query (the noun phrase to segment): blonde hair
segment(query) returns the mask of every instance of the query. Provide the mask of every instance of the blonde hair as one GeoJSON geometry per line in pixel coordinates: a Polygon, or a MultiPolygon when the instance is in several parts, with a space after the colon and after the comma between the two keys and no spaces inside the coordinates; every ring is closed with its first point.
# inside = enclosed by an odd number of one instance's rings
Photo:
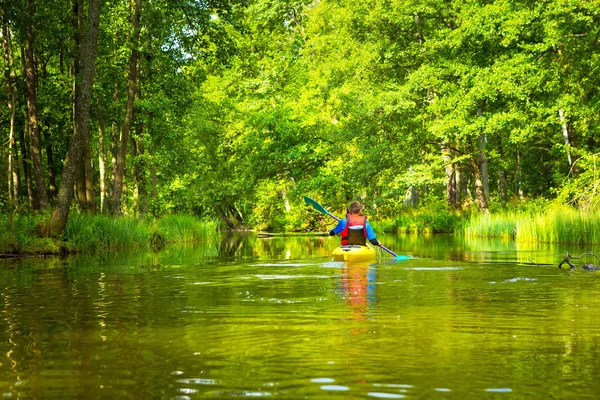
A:
{"type": "Polygon", "coordinates": [[[348,212],[349,210],[349,213],[357,215],[362,215],[362,211],[363,207],[360,202],[356,201],[355,201],[351,203],[348,212]]]}

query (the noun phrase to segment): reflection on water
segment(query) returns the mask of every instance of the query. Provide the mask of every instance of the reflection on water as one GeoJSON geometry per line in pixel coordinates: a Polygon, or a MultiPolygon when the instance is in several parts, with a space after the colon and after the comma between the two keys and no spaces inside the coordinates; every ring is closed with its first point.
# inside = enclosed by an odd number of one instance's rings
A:
{"type": "Polygon", "coordinates": [[[100,257],[83,256],[66,259],[4,261],[0,266],[0,396],[8,398],[216,398],[268,396],[275,398],[505,398],[598,398],[600,387],[596,384],[600,338],[600,272],[558,270],[557,265],[566,249],[572,253],[598,250],[551,247],[522,247],[510,242],[465,240],[447,236],[381,236],[382,243],[400,254],[408,254],[416,258],[398,263],[384,253],[373,264],[348,264],[331,261],[328,255],[338,242],[328,237],[258,238],[251,235],[233,235],[218,241],[188,247],[168,247],[160,252],[121,253],[100,257]]]}

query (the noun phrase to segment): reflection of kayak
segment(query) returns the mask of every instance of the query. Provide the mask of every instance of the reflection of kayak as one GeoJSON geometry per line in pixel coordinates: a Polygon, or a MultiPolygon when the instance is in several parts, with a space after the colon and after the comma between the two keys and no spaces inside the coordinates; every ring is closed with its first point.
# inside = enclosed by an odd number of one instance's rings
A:
{"type": "Polygon", "coordinates": [[[337,247],[331,254],[335,261],[341,261],[356,262],[374,260],[376,257],[376,250],[368,246],[350,245],[346,245],[337,247]]]}

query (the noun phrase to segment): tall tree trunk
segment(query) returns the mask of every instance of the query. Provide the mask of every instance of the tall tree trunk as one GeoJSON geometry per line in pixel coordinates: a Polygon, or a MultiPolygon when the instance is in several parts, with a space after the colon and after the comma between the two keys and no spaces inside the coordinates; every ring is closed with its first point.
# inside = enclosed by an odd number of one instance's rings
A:
{"type": "Polygon", "coordinates": [[[85,139],[83,159],[84,159],[85,174],[85,187],[86,209],[90,212],[95,213],[95,196],[93,176],[94,176],[93,161],[91,147],[91,139],[90,134],[88,128],[88,134],[85,139]]]}
{"type": "Polygon", "coordinates": [[[479,163],[477,159],[473,157],[469,157],[470,162],[475,190],[475,199],[479,207],[480,211],[487,213],[489,212],[488,205],[485,195],[479,163]]]}
{"type": "Polygon", "coordinates": [[[158,195],[157,180],[158,182],[156,168],[154,165],[154,152],[151,146],[150,151],[151,156],[150,175],[151,183],[150,206],[150,211],[154,218],[157,214],[158,209],[157,208],[157,199],[158,195]]]}
{"type": "Polygon", "coordinates": [[[28,137],[27,133],[28,125],[27,115],[25,115],[25,126],[19,131],[20,135],[21,158],[23,166],[25,185],[27,189],[28,202],[30,209],[36,209],[36,197],[34,191],[31,173],[31,161],[27,138],[28,137]]]}
{"type": "MultiPolygon", "coordinates": [[[[80,49],[81,45],[82,35],[84,31],[84,9],[82,0],[72,0],[71,7],[72,5],[71,24],[73,31],[73,38],[76,49],[80,49]]],[[[85,154],[80,160],[77,168],[75,182],[75,190],[76,196],[82,210],[88,211],[88,205],[86,193],[86,173],[85,154]]],[[[77,81],[80,77],[81,72],[80,61],[80,54],[76,51],[73,61],[72,70],[74,78],[73,83],[73,87],[74,99],[79,99],[79,94],[80,86],[77,81]]],[[[76,100],[73,101],[73,120],[75,120],[76,109],[76,100]]],[[[77,125],[73,124],[74,135],[77,125]]],[[[84,143],[84,155],[85,153],[85,147],[87,143],[84,143]]]]}
{"type": "Polygon", "coordinates": [[[505,206],[507,202],[507,184],[506,171],[502,170],[501,169],[499,176],[499,186],[500,194],[501,206],[505,206]]]}
{"type": "MultiPolygon", "coordinates": [[[[135,169],[134,176],[136,183],[135,191],[137,199],[137,206],[134,210],[139,218],[146,218],[148,211],[148,199],[146,175],[146,169],[145,152],[143,138],[143,133],[145,127],[141,117],[140,118],[141,113],[139,109],[136,109],[135,118],[137,120],[134,140],[132,143],[137,158],[134,167],[135,169]]],[[[136,88],[136,97],[141,100],[142,97],[140,79],[140,77],[138,77],[136,88]]]]}
{"type": "Polygon", "coordinates": [[[519,197],[522,201],[524,198],[524,192],[522,186],[522,170],[521,165],[520,152],[519,148],[517,148],[516,153],[516,173],[515,192],[519,197]]]}
{"type": "Polygon", "coordinates": [[[55,235],[62,235],[68,220],[69,209],[73,198],[73,189],[76,171],[85,150],[85,137],[89,135],[90,126],[89,122],[93,84],[93,80],[96,64],[99,29],[100,9],[102,0],[90,0],[88,10],[88,21],[82,46],[79,49],[79,58],[81,62],[81,73],[76,82],[80,85],[75,102],[75,129],[66,159],[56,204],[52,217],[53,231],[55,235]]]}
{"type": "MultiPolygon", "coordinates": [[[[508,180],[506,168],[504,162],[500,161],[500,168],[498,182],[499,192],[501,205],[504,206],[506,205],[508,197],[508,180]]],[[[504,147],[501,142],[499,149],[499,160],[505,160],[507,156],[504,147]]]]}
{"type": "Polygon", "coordinates": [[[146,176],[146,164],[144,160],[144,148],[142,139],[143,129],[143,124],[139,121],[136,127],[136,135],[131,137],[132,152],[134,157],[133,172],[133,176],[135,181],[134,194],[134,213],[140,218],[144,218],[148,212],[148,200],[146,176]]]}
{"type": "Polygon", "coordinates": [[[12,203],[20,201],[20,191],[18,175],[17,160],[17,152],[15,134],[16,104],[16,90],[15,86],[16,80],[11,44],[11,34],[7,16],[2,12],[3,36],[3,51],[6,68],[5,69],[5,77],[9,115],[9,145],[7,178],[8,188],[8,199],[12,203]]]}
{"type": "Polygon", "coordinates": [[[129,68],[126,112],[122,127],[119,148],[116,163],[116,169],[113,177],[111,211],[114,214],[121,214],[121,197],[123,189],[123,183],[127,150],[127,146],[129,141],[129,135],[133,120],[134,107],[137,78],[138,43],[140,32],[140,26],[141,8],[142,4],[141,0],[135,0],[135,8],[133,14],[133,24],[134,28],[132,40],[132,51],[129,62],[129,68]]]}
{"type": "MultiPolygon", "coordinates": [[[[484,133],[480,133],[478,138],[479,158],[479,169],[480,167],[482,185],[486,202],[488,205],[490,200],[489,179],[488,166],[488,162],[485,150],[487,143],[487,135],[484,133]]],[[[477,117],[482,117],[482,110],[478,108],[477,113],[477,117]]]]}
{"type": "Polygon", "coordinates": [[[442,157],[445,165],[446,181],[446,196],[448,204],[457,209],[460,209],[461,205],[461,196],[460,192],[458,172],[452,160],[452,152],[446,140],[442,144],[442,157]]]}
{"type": "MultiPolygon", "coordinates": [[[[30,21],[25,25],[25,53],[26,75],[26,94],[29,117],[29,125],[31,144],[33,166],[36,185],[36,193],[40,209],[45,210],[48,205],[48,197],[46,191],[46,186],[44,181],[42,165],[40,131],[37,107],[36,68],[34,57],[34,37],[33,28],[30,21]]],[[[27,0],[27,13],[33,20],[34,12],[34,7],[33,0],[27,0]]]]}
{"type": "Polygon", "coordinates": [[[98,93],[98,165],[99,170],[100,192],[100,213],[104,213],[107,209],[107,198],[108,200],[106,189],[105,163],[104,144],[105,128],[103,114],[102,97],[101,93],[98,93]]]}
{"type": "Polygon", "coordinates": [[[567,154],[568,164],[570,169],[574,175],[578,175],[578,169],[575,167],[573,158],[571,154],[571,149],[573,145],[572,135],[573,136],[572,130],[569,125],[563,108],[559,108],[558,110],[561,126],[561,130],[567,154]]]}
{"type": "MultiPolygon", "coordinates": [[[[94,200],[95,196],[94,190],[93,171],[93,163],[91,145],[91,140],[89,128],[88,127],[87,133],[84,137],[84,153],[83,153],[81,166],[84,172],[85,209],[89,212],[95,212],[95,204],[94,200]]],[[[79,0],[79,6],[79,36],[81,39],[84,25],[84,0],[79,0]]],[[[82,61],[79,60],[80,66],[82,61]]]]}
{"type": "Polygon", "coordinates": [[[51,202],[55,201],[57,193],[56,180],[56,172],[54,166],[53,152],[50,138],[48,136],[50,135],[46,135],[46,144],[47,166],[49,186],[49,194],[51,202]]]}
{"type": "MultiPolygon", "coordinates": [[[[57,192],[56,181],[56,174],[54,164],[52,145],[52,141],[50,135],[49,128],[51,124],[50,122],[50,118],[47,117],[44,121],[44,125],[45,127],[43,136],[45,140],[46,145],[47,167],[49,190],[48,189],[49,200],[52,204],[55,200],[57,192]]],[[[47,61],[42,64],[42,79],[45,81],[48,77],[47,70],[47,66],[48,62],[47,61]]]]}
{"type": "MultiPolygon", "coordinates": [[[[19,131],[20,135],[20,143],[25,183],[27,190],[28,202],[30,209],[36,209],[38,208],[36,195],[34,189],[32,175],[32,169],[30,145],[29,134],[29,112],[27,107],[23,107],[24,119],[24,127],[19,131]]],[[[23,76],[26,76],[26,67],[24,62],[21,62],[23,76]]],[[[21,59],[25,60],[25,50],[23,46],[21,48],[21,59]]]]}

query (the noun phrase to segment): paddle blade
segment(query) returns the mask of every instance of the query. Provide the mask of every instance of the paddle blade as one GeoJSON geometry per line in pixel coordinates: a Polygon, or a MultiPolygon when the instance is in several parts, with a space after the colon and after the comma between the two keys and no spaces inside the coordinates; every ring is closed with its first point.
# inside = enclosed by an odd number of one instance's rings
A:
{"type": "Polygon", "coordinates": [[[410,256],[402,255],[397,255],[396,258],[397,262],[398,261],[406,260],[411,258],[410,256]]]}
{"type": "Polygon", "coordinates": [[[329,212],[322,206],[319,203],[312,199],[306,196],[304,196],[304,200],[306,203],[310,205],[318,211],[324,214],[329,215],[329,212]]]}

